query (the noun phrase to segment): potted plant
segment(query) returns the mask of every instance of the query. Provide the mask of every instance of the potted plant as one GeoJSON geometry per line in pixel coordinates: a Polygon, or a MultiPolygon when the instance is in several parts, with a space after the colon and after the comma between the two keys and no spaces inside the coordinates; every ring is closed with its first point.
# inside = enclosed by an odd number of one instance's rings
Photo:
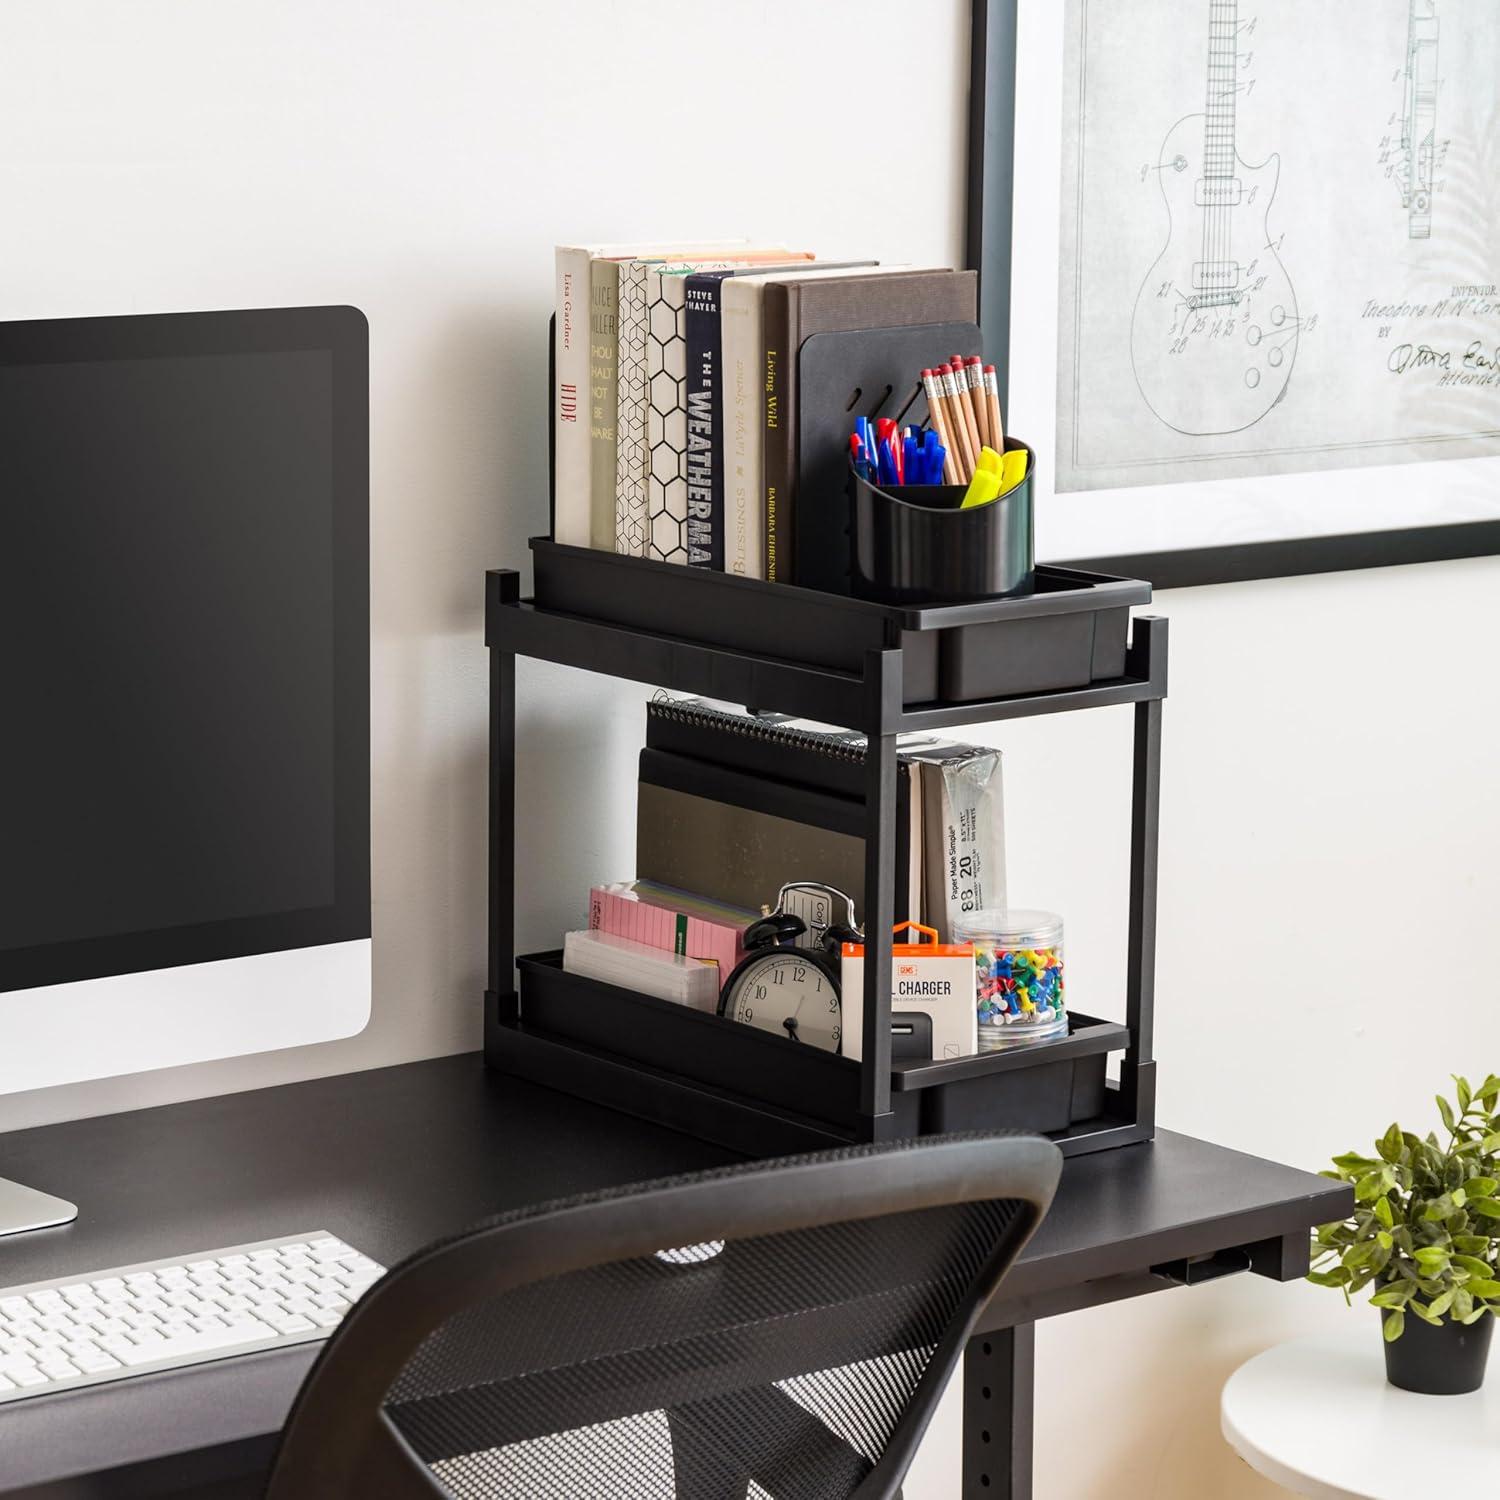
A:
{"type": "Polygon", "coordinates": [[[1423,1138],[1392,1124],[1369,1156],[1351,1153],[1334,1158],[1334,1169],[1323,1174],[1355,1185],[1356,1207],[1351,1218],[1316,1230],[1311,1281],[1341,1290],[1347,1299],[1373,1285],[1370,1302],[1382,1312],[1388,1381],[1399,1387],[1428,1394],[1462,1394],[1482,1385],[1495,1314],[1500,1310],[1500,1077],[1492,1074],[1477,1088],[1456,1077],[1456,1103],[1438,1095],[1436,1102],[1447,1139],[1430,1132],[1423,1138]]]}

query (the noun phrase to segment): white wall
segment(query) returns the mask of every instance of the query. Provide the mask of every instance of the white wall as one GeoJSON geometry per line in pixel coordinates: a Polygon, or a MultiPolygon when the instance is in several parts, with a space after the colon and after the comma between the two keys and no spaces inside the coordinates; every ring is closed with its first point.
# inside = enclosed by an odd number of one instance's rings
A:
{"type": "MultiPolygon", "coordinates": [[[[376,942],[375,1019],[354,1041],[0,1100],[0,1127],[8,1128],[439,1054],[476,1044],[483,947],[484,567],[522,560],[526,536],[545,525],[543,339],[555,239],[744,232],[893,260],[952,261],[961,246],[967,6],[741,0],[687,10],[588,0],[554,6],[453,1],[9,0],[0,16],[0,317],[350,301],[371,318],[376,942]],[[888,39],[901,64],[851,87],[846,61],[853,35],[888,39]],[[850,188],[859,165],[926,177],[915,201],[850,188]]],[[[1175,633],[1166,744],[1159,1047],[1163,1123],[1309,1166],[1423,1103],[1450,1070],[1498,1068],[1494,741],[1500,722],[1493,654],[1500,562],[1483,561],[1163,596],[1175,633]]],[[[1306,1288],[1239,1282],[1066,1318],[1042,1329],[1037,1500],[1171,1500],[1270,1494],[1227,1455],[1216,1434],[1215,1389],[1238,1358],[1341,1308],[1306,1288]]],[[[1118,1004],[1128,714],[1117,712],[1006,729],[1014,889],[1066,911],[1078,990],[1118,1004]]],[[[639,739],[641,693],[523,663],[522,837],[540,872],[523,897],[522,939],[545,943],[579,913],[589,879],[630,873],[629,747],[639,739]]],[[[907,1493],[920,1500],[956,1493],[952,1401],[907,1493]]]]}

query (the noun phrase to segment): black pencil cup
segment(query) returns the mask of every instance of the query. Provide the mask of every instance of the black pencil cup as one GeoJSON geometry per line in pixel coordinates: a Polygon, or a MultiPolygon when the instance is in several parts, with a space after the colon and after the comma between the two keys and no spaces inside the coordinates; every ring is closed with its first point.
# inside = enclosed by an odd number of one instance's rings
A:
{"type": "Polygon", "coordinates": [[[1005,449],[1028,453],[1026,477],[1006,495],[990,504],[960,509],[967,485],[877,487],[850,468],[851,589],[859,597],[897,604],[952,603],[1029,594],[1034,588],[1034,534],[1032,488],[1035,456],[1024,443],[1008,438],[1005,449]]]}

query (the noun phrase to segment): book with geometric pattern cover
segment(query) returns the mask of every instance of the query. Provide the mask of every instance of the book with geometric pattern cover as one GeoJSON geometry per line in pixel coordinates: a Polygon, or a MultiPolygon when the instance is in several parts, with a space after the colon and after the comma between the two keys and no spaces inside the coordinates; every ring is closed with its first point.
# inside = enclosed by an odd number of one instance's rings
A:
{"type": "Polygon", "coordinates": [[[688,530],[687,460],[688,450],[686,392],[687,358],[685,313],[687,276],[695,271],[730,270],[743,263],[766,264],[812,260],[812,255],[770,249],[698,263],[651,264],[646,268],[647,430],[647,556],[663,561],[706,566],[709,560],[707,548],[691,546],[688,530]]]}

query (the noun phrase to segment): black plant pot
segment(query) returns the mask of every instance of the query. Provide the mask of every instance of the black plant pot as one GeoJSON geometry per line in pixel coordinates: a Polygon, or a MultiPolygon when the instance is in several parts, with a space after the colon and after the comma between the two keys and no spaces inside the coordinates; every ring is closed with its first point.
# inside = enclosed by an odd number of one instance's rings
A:
{"type": "Polygon", "coordinates": [[[1454,1395],[1476,1392],[1482,1386],[1492,1337],[1494,1317],[1489,1315],[1469,1326],[1449,1320],[1436,1327],[1408,1313],[1400,1339],[1384,1344],[1388,1383],[1419,1394],[1454,1395]]]}

